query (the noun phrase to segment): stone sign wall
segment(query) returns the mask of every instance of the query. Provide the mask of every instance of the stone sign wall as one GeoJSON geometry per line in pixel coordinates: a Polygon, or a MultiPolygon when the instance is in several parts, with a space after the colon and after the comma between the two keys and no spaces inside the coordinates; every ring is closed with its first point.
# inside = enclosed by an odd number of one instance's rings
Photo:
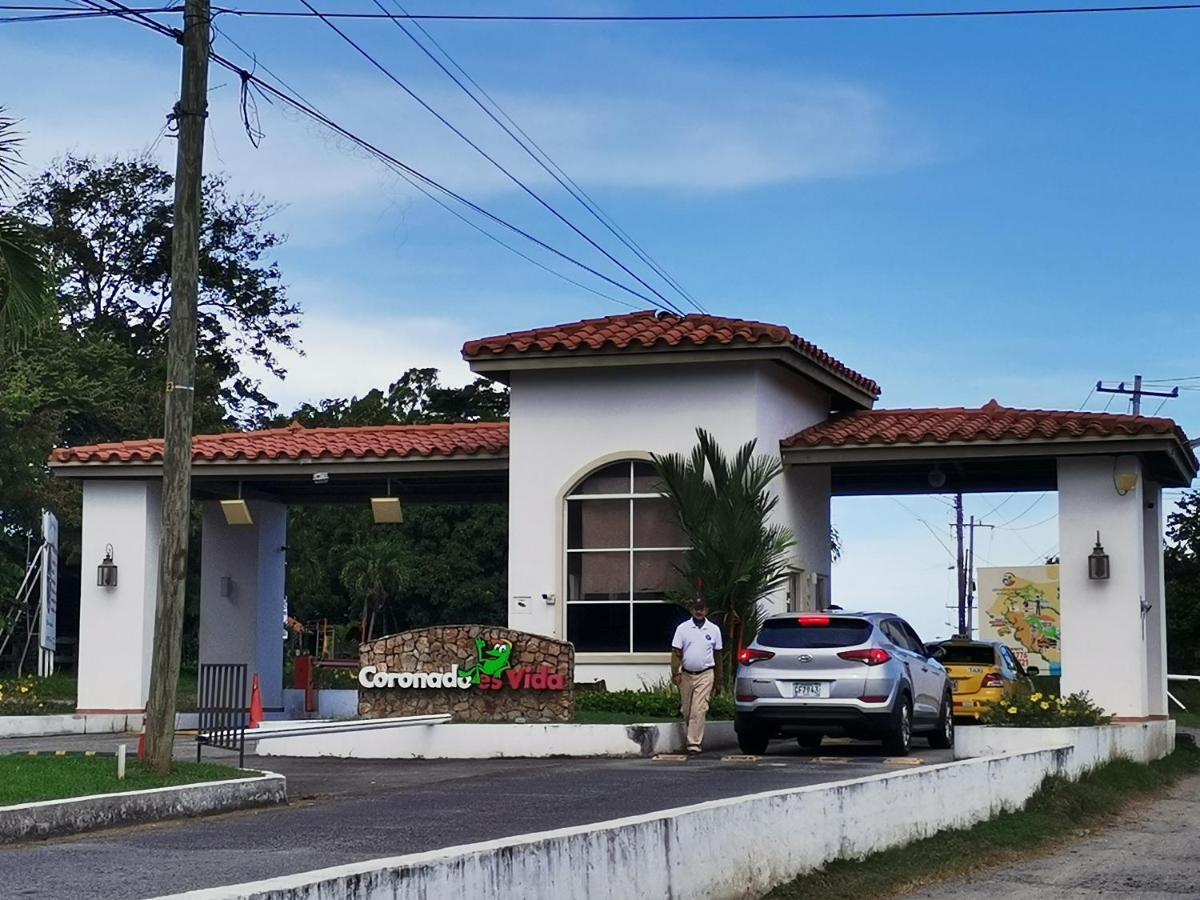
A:
{"type": "Polygon", "coordinates": [[[359,714],[366,719],[450,712],[455,721],[571,721],[574,714],[574,647],[569,643],[496,626],[462,625],[419,629],[380,638],[360,646],[359,714]]]}

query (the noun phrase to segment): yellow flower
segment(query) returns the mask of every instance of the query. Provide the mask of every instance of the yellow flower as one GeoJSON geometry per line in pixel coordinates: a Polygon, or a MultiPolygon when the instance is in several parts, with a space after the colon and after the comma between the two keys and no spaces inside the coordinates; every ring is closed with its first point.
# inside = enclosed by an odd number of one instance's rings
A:
{"type": "Polygon", "coordinates": [[[20,693],[24,694],[29,692],[29,687],[25,685],[21,685],[19,689],[20,693]]]}
{"type": "Polygon", "coordinates": [[[1044,710],[1048,710],[1049,708],[1049,703],[1045,702],[1040,703],[1040,708],[1044,710]]]}
{"type": "Polygon", "coordinates": [[[1034,702],[1037,702],[1041,700],[1043,696],[1042,693],[1038,692],[1031,695],[1030,699],[1034,702]]]}
{"type": "Polygon", "coordinates": [[[1011,706],[1006,710],[1010,714],[1016,714],[1018,711],[1017,707],[1013,706],[1011,706]]]}

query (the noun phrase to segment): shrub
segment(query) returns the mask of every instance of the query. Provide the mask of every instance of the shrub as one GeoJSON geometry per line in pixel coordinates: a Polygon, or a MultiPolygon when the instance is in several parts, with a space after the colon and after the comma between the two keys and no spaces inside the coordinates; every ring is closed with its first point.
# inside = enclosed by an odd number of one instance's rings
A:
{"type": "Polygon", "coordinates": [[[1012,696],[991,706],[979,719],[982,724],[1013,727],[1051,727],[1090,726],[1106,724],[1110,721],[1110,716],[1092,701],[1086,692],[1078,692],[1064,698],[1038,692],[1021,696],[1012,696]]]}
{"type": "MultiPolygon", "coordinates": [[[[656,685],[640,691],[630,690],[576,693],[576,709],[587,711],[618,713],[641,716],[651,719],[665,719],[678,718],[680,711],[680,699],[678,691],[672,686],[656,685]]],[[[733,719],[734,703],[728,696],[718,695],[710,699],[709,719],[733,719]]]]}

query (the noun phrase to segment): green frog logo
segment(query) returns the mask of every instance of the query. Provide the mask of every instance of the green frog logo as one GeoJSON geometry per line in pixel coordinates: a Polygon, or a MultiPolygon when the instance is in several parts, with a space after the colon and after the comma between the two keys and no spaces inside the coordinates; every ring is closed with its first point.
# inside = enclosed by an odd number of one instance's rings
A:
{"type": "Polygon", "coordinates": [[[461,669],[459,674],[470,676],[473,685],[479,685],[481,676],[486,676],[493,679],[499,679],[501,675],[512,667],[512,642],[507,640],[498,640],[490,644],[482,638],[477,637],[475,641],[476,647],[476,662],[474,666],[461,669]]]}

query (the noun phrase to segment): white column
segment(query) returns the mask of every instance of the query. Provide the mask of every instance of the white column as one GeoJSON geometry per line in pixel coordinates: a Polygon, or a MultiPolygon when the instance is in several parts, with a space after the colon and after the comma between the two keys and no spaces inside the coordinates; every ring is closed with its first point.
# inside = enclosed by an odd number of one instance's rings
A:
{"type": "Polygon", "coordinates": [[[1058,460],[1062,653],[1062,694],[1085,691],[1110,714],[1119,717],[1144,717],[1151,714],[1147,688],[1147,643],[1143,628],[1141,605],[1146,587],[1144,492],[1140,463],[1135,459],[1122,461],[1122,466],[1138,472],[1138,484],[1122,497],[1114,485],[1115,456],[1097,457],[1065,457],[1058,460]],[[1110,560],[1111,576],[1106,580],[1089,580],[1088,557],[1096,543],[1097,531],[1110,560]]]}
{"type": "Polygon", "coordinates": [[[159,481],[97,480],[83,481],[82,558],[77,707],[80,712],[142,713],[148,696],[156,602],[161,510],[159,481]],[[117,586],[109,588],[96,586],[96,568],[105,556],[106,545],[110,545],[117,570],[117,586]]]}
{"type": "Polygon", "coordinates": [[[1143,494],[1144,525],[1143,529],[1146,578],[1144,597],[1148,606],[1144,624],[1147,659],[1147,686],[1149,714],[1153,716],[1168,716],[1167,655],[1162,513],[1162,487],[1154,482],[1146,482],[1143,494]]]}
{"type": "Polygon", "coordinates": [[[285,577],[286,505],[267,501],[249,501],[253,525],[229,526],[216,502],[204,502],[201,554],[199,662],[203,663],[247,663],[249,677],[259,674],[265,708],[282,708],[283,670],[283,630],[285,577]],[[226,596],[222,596],[222,584],[226,584],[226,596]]]}

